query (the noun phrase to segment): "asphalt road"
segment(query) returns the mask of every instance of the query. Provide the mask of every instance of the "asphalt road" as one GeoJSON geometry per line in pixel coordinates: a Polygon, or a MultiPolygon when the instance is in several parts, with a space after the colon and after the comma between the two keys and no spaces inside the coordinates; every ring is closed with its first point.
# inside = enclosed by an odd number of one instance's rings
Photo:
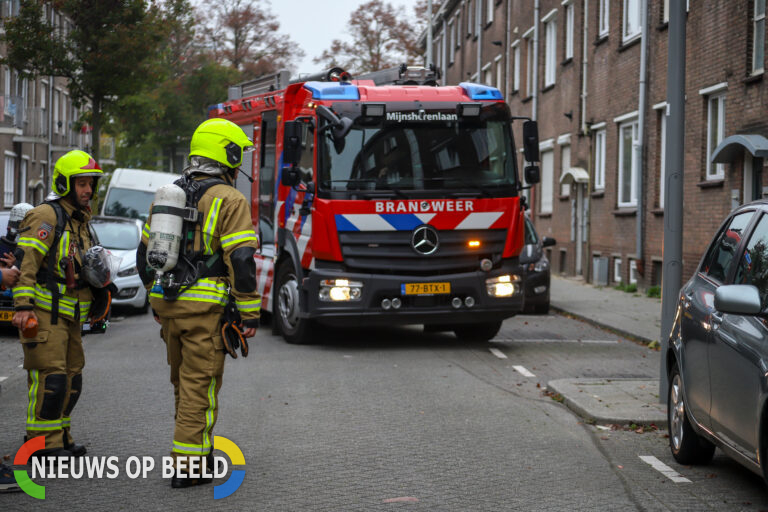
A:
{"type": "MultiPolygon", "coordinates": [[[[507,321],[498,337],[490,343],[464,345],[447,333],[422,333],[418,327],[326,332],[323,343],[306,346],[289,346],[264,327],[251,342],[251,356],[227,361],[215,434],[233,440],[245,454],[245,467],[245,480],[240,488],[228,498],[213,500],[213,485],[176,491],[159,473],[160,457],[168,453],[173,431],[172,394],[164,348],[151,316],[128,316],[112,323],[107,335],[87,335],[83,394],[71,421],[76,440],[87,445],[90,456],[116,456],[122,467],[115,479],[36,479],[46,487],[46,501],[35,500],[24,493],[0,495],[1,510],[85,509],[94,510],[179,510],[188,509],[290,511],[429,510],[447,511],[566,510],[768,510],[768,494],[762,480],[718,452],[712,464],[703,468],[678,466],[670,456],[664,431],[638,433],[622,426],[588,425],[543,391],[548,380],[570,377],[654,377],[658,370],[658,353],[571,319],[553,315],[541,317],[523,316],[507,321]],[[123,466],[131,456],[154,456],[157,465],[147,478],[129,479],[123,466]],[[674,482],[654,460],[640,457],[654,457],[689,482],[674,482]]],[[[22,441],[26,403],[26,374],[20,367],[22,350],[10,335],[0,340],[0,416],[0,454],[13,455],[22,441]]]]}

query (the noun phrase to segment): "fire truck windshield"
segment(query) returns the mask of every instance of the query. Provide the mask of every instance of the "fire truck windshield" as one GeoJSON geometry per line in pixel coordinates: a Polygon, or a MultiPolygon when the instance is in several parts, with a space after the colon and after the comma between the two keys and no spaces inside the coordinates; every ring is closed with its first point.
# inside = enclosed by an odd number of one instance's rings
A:
{"type": "Polygon", "coordinates": [[[346,192],[357,195],[390,193],[401,197],[413,192],[459,191],[490,197],[508,196],[517,194],[515,154],[507,117],[504,110],[489,105],[478,117],[461,117],[453,112],[388,112],[386,117],[373,123],[370,118],[358,118],[342,142],[334,141],[330,129],[320,132],[319,177],[319,189],[332,192],[346,192]]]}

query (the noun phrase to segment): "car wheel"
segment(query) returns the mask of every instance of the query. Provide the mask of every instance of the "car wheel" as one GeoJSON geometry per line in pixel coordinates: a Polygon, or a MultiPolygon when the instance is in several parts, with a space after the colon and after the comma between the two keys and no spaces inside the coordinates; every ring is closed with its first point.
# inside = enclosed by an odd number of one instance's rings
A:
{"type": "Polygon", "coordinates": [[[677,363],[675,363],[670,374],[669,382],[668,401],[669,445],[673,456],[678,463],[688,465],[709,463],[713,457],[715,449],[715,445],[695,432],[688,418],[683,391],[683,383],[677,363]]]}
{"type": "Polygon", "coordinates": [[[502,321],[497,321],[493,322],[489,322],[470,324],[465,324],[454,326],[453,330],[455,335],[460,341],[475,342],[483,342],[491,339],[498,334],[502,324],[502,321]]]}
{"type": "Polygon", "coordinates": [[[284,339],[290,344],[305,344],[312,341],[312,328],[310,320],[300,318],[300,294],[299,281],[291,263],[280,266],[277,277],[277,293],[274,311],[279,329],[284,339]]]}

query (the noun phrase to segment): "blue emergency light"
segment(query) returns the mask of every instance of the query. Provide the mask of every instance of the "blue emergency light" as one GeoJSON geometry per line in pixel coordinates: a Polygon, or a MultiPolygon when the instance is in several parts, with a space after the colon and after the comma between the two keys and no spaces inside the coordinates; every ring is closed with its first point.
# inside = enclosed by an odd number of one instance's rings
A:
{"type": "Polygon", "coordinates": [[[313,81],[304,83],[304,87],[312,93],[312,98],[316,100],[359,100],[360,96],[359,91],[356,85],[336,82],[323,82],[313,81]]]}
{"type": "Polygon", "coordinates": [[[469,82],[461,82],[459,85],[472,100],[501,100],[504,98],[498,88],[469,82]]]}

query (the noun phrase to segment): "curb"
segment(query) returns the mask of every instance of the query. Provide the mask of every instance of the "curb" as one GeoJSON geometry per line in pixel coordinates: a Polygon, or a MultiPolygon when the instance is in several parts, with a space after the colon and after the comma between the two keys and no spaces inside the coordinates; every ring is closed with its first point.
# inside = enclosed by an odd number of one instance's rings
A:
{"type": "Polygon", "coordinates": [[[597,321],[591,318],[568,311],[550,302],[550,309],[561,315],[576,319],[602,329],[613,333],[635,342],[641,343],[645,345],[649,345],[655,341],[638,335],[605,323],[597,321]]]}

